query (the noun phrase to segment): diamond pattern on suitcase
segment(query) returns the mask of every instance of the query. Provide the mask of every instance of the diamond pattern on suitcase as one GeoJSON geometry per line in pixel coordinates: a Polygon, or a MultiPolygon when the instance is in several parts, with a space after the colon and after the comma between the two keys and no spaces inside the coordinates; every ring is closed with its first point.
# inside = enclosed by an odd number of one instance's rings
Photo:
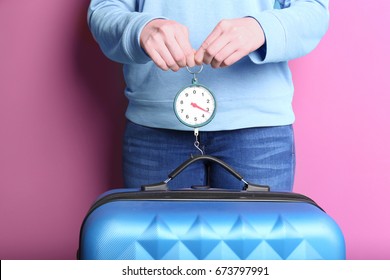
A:
{"type": "Polygon", "coordinates": [[[236,219],[235,223],[231,225],[231,229],[225,238],[214,231],[207,221],[200,216],[197,216],[194,222],[185,234],[180,236],[175,235],[164,220],[160,215],[156,215],[145,230],[132,247],[138,257],[142,259],[165,259],[176,258],[180,256],[191,259],[222,259],[228,257],[230,259],[257,259],[261,256],[274,259],[283,259],[309,257],[313,259],[321,258],[317,251],[298,233],[290,223],[281,216],[279,216],[268,235],[262,237],[262,233],[256,231],[254,227],[240,216],[236,219]],[[198,241],[202,238],[202,242],[198,241]]]}
{"type": "Polygon", "coordinates": [[[176,201],[175,203],[159,201],[156,208],[156,202],[150,201],[129,202],[124,200],[113,203],[109,203],[95,210],[89,217],[84,226],[87,230],[82,235],[82,245],[89,250],[83,250],[81,257],[85,259],[223,259],[335,259],[344,258],[343,243],[338,226],[327,214],[315,206],[303,203],[263,202],[220,202],[216,203],[204,202],[191,202],[191,208],[187,202],[176,201]],[[340,250],[330,249],[340,247],[340,250]],[[274,208],[279,209],[276,214],[274,208]]]}

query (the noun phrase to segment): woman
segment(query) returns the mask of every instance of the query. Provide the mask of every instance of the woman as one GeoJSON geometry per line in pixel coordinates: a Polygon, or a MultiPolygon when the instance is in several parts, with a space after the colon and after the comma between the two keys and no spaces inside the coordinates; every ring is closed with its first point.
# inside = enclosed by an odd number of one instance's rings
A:
{"type": "MultiPolygon", "coordinates": [[[[255,0],[212,1],[208,0],[191,1],[175,0],[91,0],[88,15],[88,20],[91,31],[106,56],[113,60],[123,64],[126,84],[125,94],[129,100],[126,116],[128,120],[124,138],[123,161],[125,184],[128,188],[163,181],[171,171],[190,156],[200,152],[217,157],[226,162],[239,172],[245,179],[254,183],[270,186],[272,191],[291,191],[293,187],[295,160],[293,128],[294,116],[292,107],[293,83],[287,61],[306,55],[315,48],[327,30],[329,15],[327,0],[296,0],[289,1],[255,0]],[[173,107],[174,98],[180,89],[191,83],[192,75],[186,70],[203,64],[203,70],[197,76],[198,82],[213,91],[217,106],[215,117],[206,125],[199,128],[199,135],[194,137],[194,129],[185,125],[177,119],[173,107]]],[[[219,166],[197,163],[184,171],[169,184],[172,189],[208,184],[212,187],[231,188],[241,188],[240,184],[219,166]]]]}

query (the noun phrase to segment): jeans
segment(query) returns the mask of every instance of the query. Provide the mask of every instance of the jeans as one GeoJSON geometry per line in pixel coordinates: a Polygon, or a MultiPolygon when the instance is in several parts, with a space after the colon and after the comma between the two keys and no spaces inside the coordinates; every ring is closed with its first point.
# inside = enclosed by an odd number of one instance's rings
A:
{"type": "MultiPolygon", "coordinates": [[[[254,184],[267,185],[274,191],[292,191],[294,178],[295,162],[294,133],[292,125],[252,128],[227,131],[204,132],[200,131],[199,136],[200,148],[208,155],[214,156],[224,161],[239,173],[246,181],[254,184]]],[[[125,130],[123,150],[123,171],[125,187],[130,188],[138,188],[142,185],[162,182],[168,178],[168,174],[191,156],[201,154],[194,146],[195,138],[193,131],[181,131],[144,127],[128,121],[125,130]]],[[[236,189],[242,189],[243,184],[220,166],[214,163],[205,165],[204,162],[197,161],[168,183],[169,189],[187,188],[196,185],[208,185],[213,188],[236,189]]]]}

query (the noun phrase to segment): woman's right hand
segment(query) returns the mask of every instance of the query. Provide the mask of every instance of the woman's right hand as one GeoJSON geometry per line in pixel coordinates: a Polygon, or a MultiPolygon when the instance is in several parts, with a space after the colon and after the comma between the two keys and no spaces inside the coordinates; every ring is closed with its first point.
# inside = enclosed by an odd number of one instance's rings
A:
{"type": "Polygon", "coordinates": [[[141,32],[140,41],[141,46],[158,67],[164,70],[169,70],[177,71],[181,68],[186,66],[191,67],[195,67],[195,51],[192,47],[189,41],[189,33],[187,27],[175,21],[163,19],[155,19],[148,23],[141,32]]]}

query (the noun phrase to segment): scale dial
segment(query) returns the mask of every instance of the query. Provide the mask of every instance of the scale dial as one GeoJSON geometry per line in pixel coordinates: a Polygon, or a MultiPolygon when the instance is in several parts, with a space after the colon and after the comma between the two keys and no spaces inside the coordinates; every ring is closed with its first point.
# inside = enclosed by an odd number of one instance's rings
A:
{"type": "Polygon", "coordinates": [[[177,93],[174,103],[174,110],[177,117],[184,125],[195,128],[204,126],[210,122],[213,118],[215,114],[216,106],[216,102],[214,96],[211,91],[204,86],[197,84],[193,84],[186,87],[177,93]]]}

